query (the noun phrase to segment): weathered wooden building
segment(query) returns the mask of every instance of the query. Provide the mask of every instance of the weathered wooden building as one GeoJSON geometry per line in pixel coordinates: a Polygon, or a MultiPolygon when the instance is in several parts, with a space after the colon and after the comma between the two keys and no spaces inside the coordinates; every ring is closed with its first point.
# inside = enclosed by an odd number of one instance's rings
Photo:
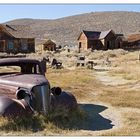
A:
{"type": "Polygon", "coordinates": [[[131,50],[140,49],[140,34],[132,34],[125,37],[123,35],[122,37],[118,37],[116,40],[116,44],[119,43],[120,47],[121,48],[127,50],[131,50]]]}
{"type": "Polygon", "coordinates": [[[56,51],[56,43],[53,41],[49,39],[50,40],[45,41],[45,43],[43,43],[43,50],[46,51],[46,50],[51,51],[56,51]]]}
{"type": "Polygon", "coordinates": [[[126,46],[130,49],[140,49],[140,34],[132,34],[128,36],[127,39],[126,46]]]}
{"type": "Polygon", "coordinates": [[[0,24],[0,52],[15,53],[28,53],[35,52],[35,38],[30,35],[30,30],[28,26],[16,25],[6,25],[0,24]]]}
{"type": "Polygon", "coordinates": [[[116,44],[116,39],[117,37],[114,31],[113,30],[101,31],[102,32],[94,31],[85,31],[83,30],[80,34],[78,38],[78,47],[82,50],[92,49],[93,50],[102,50],[113,49],[118,48],[118,44],[116,44]]]}
{"type": "Polygon", "coordinates": [[[124,48],[125,42],[127,41],[125,37],[121,35],[119,36],[117,36],[115,42],[116,48],[120,49],[119,48],[125,49],[124,48]]]}

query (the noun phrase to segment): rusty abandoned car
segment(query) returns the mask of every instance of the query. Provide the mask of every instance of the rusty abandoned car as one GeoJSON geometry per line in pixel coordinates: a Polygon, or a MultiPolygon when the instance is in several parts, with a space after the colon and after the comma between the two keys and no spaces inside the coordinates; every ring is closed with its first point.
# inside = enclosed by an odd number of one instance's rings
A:
{"type": "Polygon", "coordinates": [[[47,80],[45,76],[46,68],[42,62],[38,60],[26,58],[2,58],[4,59],[0,59],[0,115],[6,117],[10,117],[10,118],[18,116],[25,116],[29,114],[33,114],[36,112],[44,114],[48,114],[54,109],[59,106],[65,109],[69,110],[73,109],[77,107],[77,102],[74,96],[70,93],[69,93],[62,91],[60,87],[55,87],[51,88],[50,85],[49,81],[47,80]]]}

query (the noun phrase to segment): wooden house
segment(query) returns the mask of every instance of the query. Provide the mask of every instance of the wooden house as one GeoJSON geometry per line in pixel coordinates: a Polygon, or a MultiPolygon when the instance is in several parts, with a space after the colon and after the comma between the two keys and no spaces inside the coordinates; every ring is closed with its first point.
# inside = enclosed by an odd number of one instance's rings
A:
{"type": "Polygon", "coordinates": [[[0,52],[13,53],[28,53],[35,52],[35,38],[30,35],[30,28],[28,26],[18,25],[6,25],[0,24],[0,52]]]}
{"type": "Polygon", "coordinates": [[[48,40],[44,43],[43,44],[43,50],[46,51],[46,50],[51,51],[56,51],[56,43],[53,41],[49,39],[50,40],[48,40]]]}
{"type": "Polygon", "coordinates": [[[80,34],[78,38],[78,43],[79,49],[84,50],[90,49],[95,50],[101,50],[114,49],[118,47],[115,44],[116,36],[114,31],[113,30],[101,31],[102,32],[96,31],[85,31],[83,30],[80,34]]]}
{"type": "Polygon", "coordinates": [[[132,35],[128,35],[127,37],[123,38],[122,37],[120,41],[119,41],[122,47],[120,47],[126,50],[134,50],[139,49],[140,51],[140,34],[130,34],[132,35]]]}

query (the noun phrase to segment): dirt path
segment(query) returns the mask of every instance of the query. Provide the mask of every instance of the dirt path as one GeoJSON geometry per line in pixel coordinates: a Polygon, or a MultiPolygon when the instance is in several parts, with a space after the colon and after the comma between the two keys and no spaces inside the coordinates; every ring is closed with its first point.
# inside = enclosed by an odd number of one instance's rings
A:
{"type": "Polygon", "coordinates": [[[109,76],[108,72],[106,71],[102,71],[104,72],[96,72],[97,76],[97,80],[98,78],[104,85],[108,85],[115,86],[129,83],[131,81],[127,80],[126,80],[121,77],[115,77],[109,76]]]}
{"type": "MultiPolygon", "coordinates": [[[[79,105],[87,114],[86,122],[85,120],[82,125],[82,122],[76,131],[70,131],[63,135],[73,136],[99,136],[103,135],[107,132],[111,132],[117,130],[115,129],[120,129],[123,125],[123,120],[121,119],[122,117],[120,112],[119,109],[116,108],[111,106],[111,105],[99,102],[91,102],[88,101],[84,102],[80,102],[79,105]]],[[[60,134],[62,135],[64,134],[60,134]]]]}
{"type": "MultiPolygon", "coordinates": [[[[89,100],[87,99],[86,99],[81,102],[79,102],[79,106],[88,114],[86,122],[86,125],[85,123],[79,127],[76,131],[68,133],[67,135],[77,135],[84,136],[82,135],[89,136],[96,136],[101,135],[107,132],[113,131],[117,129],[119,129],[123,126],[123,122],[121,113],[118,108],[114,107],[109,104],[104,103],[99,100],[98,98],[96,102],[95,103],[95,99],[98,95],[98,93],[94,93],[88,93],[89,100]]],[[[121,84],[125,84],[129,81],[123,79],[119,77],[112,77],[108,75],[108,68],[106,68],[103,70],[98,68],[98,70],[94,72],[93,73],[97,80],[102,82],[105,85],[112,85],[112,86],[121,84]]]]}
{"type": "MultiPolygon", "coordinates": [[[[90,93],[90,99],[83,102],[80,102],[80,107],[84,109],[88,115],[87,123],[86,127],[85,125],[78,130],[79,131],[74,132],[74,135],[101,135],[106,133],[107,132],[111,132],[124,126],[123,121],[122,113],[124,112],[124,109],[114,107],[109,104],[104,103],[97,100],[97,102],[94,101],[95,96],[98,96],[98,94],[93,93],[90,93]],[[123,111],[121,111],[122,109],[123,111]]],[[[107,85],[113,86],[117,86],[129,83],[131,82],[128,80],[126,80],[121,77],[114,77],[109,75],[108,73],[108,69],[104,69],[104,70],[98,68],[98,70],[93,74],[95,75],[97,80],[102,82],[102,84],[107,85]]],[[[73,135],[73,133],[70,134],[73,135]]]]}
{"type": "Polygon", "coordinates": [[[118,110],[110,105],[103,103],[96,102],[90,103],[86,102],[82,102],[80,106],[88,113],[87,126],[85,127],[84,125],[84,129],[82,131],[82,135],[88,135],[86,134],[93,135],[100,135],[104,133],[105,131],[109,131],[117,129],[121,127],[122,125],[121,115],[119,111],[120,110],[118,110]]]}
{"type": "Polygon", "coordinates": [[[99,67],[95,69],[96,73],[96,76],[97,80],[101,81],[104,85],[116,86],[120,85],[127,84],[135,82],[134,80],[127,80],[121,77],[117,76],[113,76],[109,75],[109,73],[108,72],[112,69],[108,67],[103,67],[105,68],[101,67],[99,67]]]}

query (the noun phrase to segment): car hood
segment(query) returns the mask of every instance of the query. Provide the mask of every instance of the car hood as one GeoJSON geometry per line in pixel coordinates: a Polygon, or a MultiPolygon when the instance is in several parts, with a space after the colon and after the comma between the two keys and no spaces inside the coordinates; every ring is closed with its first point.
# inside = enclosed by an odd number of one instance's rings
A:
{"type": "Polygon", "coordinates": [[[0,84],[9,85],[17,87],[22,87],[32,89],[32,87],[37,86],[35,85],[49,84],[48,80],[46,79],[44,75],[32,74],[10,74],[8,75],[0,76],[0,84]]]}

